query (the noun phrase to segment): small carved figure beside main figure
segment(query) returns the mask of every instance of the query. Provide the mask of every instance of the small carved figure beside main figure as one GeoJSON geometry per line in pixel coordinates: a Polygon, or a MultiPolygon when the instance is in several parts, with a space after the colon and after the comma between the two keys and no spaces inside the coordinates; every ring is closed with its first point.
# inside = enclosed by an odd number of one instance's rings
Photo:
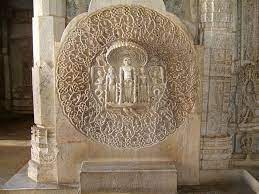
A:
{"type": "Polygon", "coordinates": [[[108,69],[108,73],[106,75],[106,102],[109,103],[117,103],[118,99],[117,90],[117,78],[115,70],[111,65],[108,69]]]}

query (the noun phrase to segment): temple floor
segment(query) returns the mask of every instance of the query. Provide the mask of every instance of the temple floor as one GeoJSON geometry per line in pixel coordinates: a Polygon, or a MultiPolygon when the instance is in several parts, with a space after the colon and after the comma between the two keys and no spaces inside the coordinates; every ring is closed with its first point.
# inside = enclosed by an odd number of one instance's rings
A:
{"type": "Polygon", "coordinates": [[[0,185],[7,181],[13,176],[29,161],[30,157],[30,128],[33,123],[33,115],[23,115],[7,113],[0,113],[0,185]]]}
{"type": "MultiPolygon", "coordinates": [[[[27,168],[25,167],[30,158],[30,129],[33,124],[33,119],[32,115],[22,115],[16,114],[0,113],[0,187],[11,189],[10,188],[18,189],[21,184],[28,184],[28,188],[32,187],[40,189],[37,191],[29,190],[23,190],[18,193],[46,193],[41,190],[43,186],[43,188],[48,188],[48,185],[43,185],[35,183],[26,176],[27,172],[27,168]]],[[[215,185],[195,186],[186,186],[178,188],[178,193],[181,194],[250,194],[254,193],[248,186],[241,184],[219,184],[215,185]]],[[[47,193],[77,193],[77,188],[73,188],[69,187],[64,190],[64,187],[50,185],[50,187],[47,193]]],[[[10,190],[8,191],[0,191],[0,193],[17,193],[14,191],[10,190]]],[[[107,194],[112,194],[110,193],[104,193],[107,194]]]]}

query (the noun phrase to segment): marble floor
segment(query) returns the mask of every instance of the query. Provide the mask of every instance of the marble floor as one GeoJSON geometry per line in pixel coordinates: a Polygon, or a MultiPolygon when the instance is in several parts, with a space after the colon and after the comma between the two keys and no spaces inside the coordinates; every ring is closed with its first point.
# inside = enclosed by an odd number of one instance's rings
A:
{"type": "MultiPolygon", "coordinates": [[[[2,194],[18,194],[14,191],[20,191],[19,194],[54,194],[58,193],[67,194],[78,194],[78,185],[65,185],[37,184],[27,177],[27,166],[24,166],[21,170],[6,183],[2,188],[7,193],[2,194]]],[[[257,194],[254,192],[247,186],[242,184],[232,183],[227,184],[210,185],[194,186],[188,186],[178,187],[178,194],[257,194]]],[[[103,192],[101,193],[90,193],[93,194],[158,194],[156,193],[123,193],[115,192],[117,193],[103,192]]],[[[0,188],[0,193],[2,193],[0,188]]],[[[85,193],[80,193],[83,194],[85,193]]]]}
{"type": "Polygon", "coordinates": [[[188,186],[180,187],[178,190],[178,194],[253,194],[256,193],[252,191],[249,187],[249,186],[241,184],[240,185],[236,184],[231,184],[232,183],[228,184],[211,185],[195,186],[188,186]]]}

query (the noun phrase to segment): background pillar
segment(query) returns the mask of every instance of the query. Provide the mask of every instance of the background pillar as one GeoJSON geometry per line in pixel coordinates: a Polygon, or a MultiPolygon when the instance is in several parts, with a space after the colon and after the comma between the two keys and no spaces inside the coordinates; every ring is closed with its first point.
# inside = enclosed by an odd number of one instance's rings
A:
{"type": "Polygon", "coordinates": [[[32,146],[31,151],[31,159],[29,163],[28,176],[38,182],[58,182],[57,173],[57,167],[56,160],[58,152],[56,143],[55,120],[55,81],[54,77],[55,65],[55,51],[56,45],[60,40],[65,27],[66,7],[66,0],[34,0],[33,37],[33,52],[34,64],[32,72],[33,76],[33,89],[34,111],[34,121],[36,125],[32,129],[32,138],[31,142],[32,146]]]}
{"type": "Polygon", "coordinates": [[[67,11],[66,9],[67,15],[67,23],[69,23],[73,18],[82,13],[87,12],[88,12],[89,5],[91,0],[66,0],[67,2],[67,11]]]}
{"type": "Polygon", "coordinates": [[[232,140],[228,133],[228,113],[229,101],[231,86],[231,71],[233,54],[235,50],[234,42],[233,25],[232,17],[233,4],[232,0],[200,0],[200,11],[201,23],[203,34],[201,38],[205,49],[204,54],[203,83],[203,107],[201,136],[201,169],[221,169],[228,168],[232,150],[232,140]]]}
{"type": "Polygon", "coordinates": [[[1,51],[3,66],[2,71],[3,69],[4,84],[3,89],[4,87],[4,100],[3,105],[6,110],[10,111],[11,109],[11,105],[12,95],[11,90],[12,92],[11,83],[11,72],[10,74],[11,69],[9,61],[9,54],[8,43],[9,39],[8,34],[8,14],[6,11],[5,16],[2,16],[1,20],[1,28],[2,32],[1,33],[2,37],[1,38],[2,40],[1,51]]]}

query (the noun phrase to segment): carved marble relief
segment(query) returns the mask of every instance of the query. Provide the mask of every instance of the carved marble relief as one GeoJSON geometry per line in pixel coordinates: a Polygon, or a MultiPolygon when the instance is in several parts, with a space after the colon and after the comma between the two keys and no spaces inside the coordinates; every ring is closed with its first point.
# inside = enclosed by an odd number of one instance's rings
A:
{"type": "Polygon", "coordinates": [[[33,126],[31,130],[32,133],[31,138],[31,159],[29,162],[28,173],[29,177],[39,181],[40,182],[45,182],[50,179],[50,177],[54,179],[55,180],[57,172],[57,168],[55,164],[57,159],[58,149],[56,145],[56,138],[55,134],[51,131],[53,129],[47,129],[35,126],[33,126]]]}
{"type": "Polygon", "coordinates": [[[256,33],[258,33],[257,26],[258,28],[258,18],[256,17],[257,7],[258,2],[249,0],[244,0],[239,6],[239,14],[243,13],[239,18],[238,25],[241,30],[241,34],[239,38],[241,39],[241,49],[238,56],[239,60],[234,69],[234,75],[235,79],[233,85],[235,85],[235,90],[232,92],[230,114],[230,123],[235,123],[236,126],[245,125],[253,122],[256,116],[255,114],[257,102],[256,101],[256,71],[257,49],[258,40],[256,37],[256,33]]]}
{"type": "Polygon", "coordinates": [[[254,145],[253,147],[254,142],[254,138],[253,135],[245,134],[241,137],[240,142],[240,147],[242,151],[242,153],[246,154],[247,156],[248,158],[249,156],[249,155],[255,152],[254,145]]]}
{"type": "Polygon", "coordinates": [[[235,146],[234,151],[232,156],[233,160],[233,164],[234,163],[237,161],[242,162],[240,163],[245,163],[250,160],[258,160],[259,141],[259,136],[257,132],[253,130],[248,131],[240,130],[235,136],[235,146]]]}
{"type": "Polygon", "coordinates": [[[64,39],[57,61],[57,90],[64,113],[78,130],[92,140],[119,148],[131,148],[135,149],[153,145],[162,141],[176,130],[183,122],[194,106],[199,81],[194,48],[191,41],[180,27],[166,16],[152,10],[138,6],[117,6],[100,11],[78,20],[76,25],[64,39]]]}
{"type": "Polygon", "coordinates": [[[148,63],[148,55],[145,49],[133,42],[122,41],[118,41],[113,43],[111,47],[106,52],[106,54],[102,54],[97,57],[96,65],[91,68],[91,84],[95,94],[101,104],[108,109],[120,111],[127,113],[134,113],[148,111],[148,107],[152,104],[157,102],[163,95],[166,88],[165,71],[165,64],[158,58],[152,58],[148,63]]]}
{"type": "Polygon", "coordinates": [[[259,17],[258,19],[259,2],[250,0],[237,1],[237,19],[236,23],[238,31],[236,38],[236,45],[237,51],[235,64],[233,64],[232,75],[232,89],[230,99],[228,126],[231,130],[231,132],[234,136],[233,140],[234,144],[234,152],[232,155],[234,165],[244,165],[248,160],[244,159],[258,159],[257,153],[259,149],[257,145],[258,139],[257,140],[258,132],[258,107],[257,103],[258,99],[257,69],[258,49],[258,35],[259,17]]]}
{"type": "Polygon", "coordinates": [[[237,127],[238,126],[252,122],[255,117],[255,113],[257,102],[256,102],[255,81],[256,80],[255,73],[255,65],[251,62],[247,61],[242,67],[240,67],[237,73],[237,79],[238,81],[236,87],[236,92],[232,98],[231,99],[231,106],[230,112],[229,123],[235,123],[237,127]]]}

